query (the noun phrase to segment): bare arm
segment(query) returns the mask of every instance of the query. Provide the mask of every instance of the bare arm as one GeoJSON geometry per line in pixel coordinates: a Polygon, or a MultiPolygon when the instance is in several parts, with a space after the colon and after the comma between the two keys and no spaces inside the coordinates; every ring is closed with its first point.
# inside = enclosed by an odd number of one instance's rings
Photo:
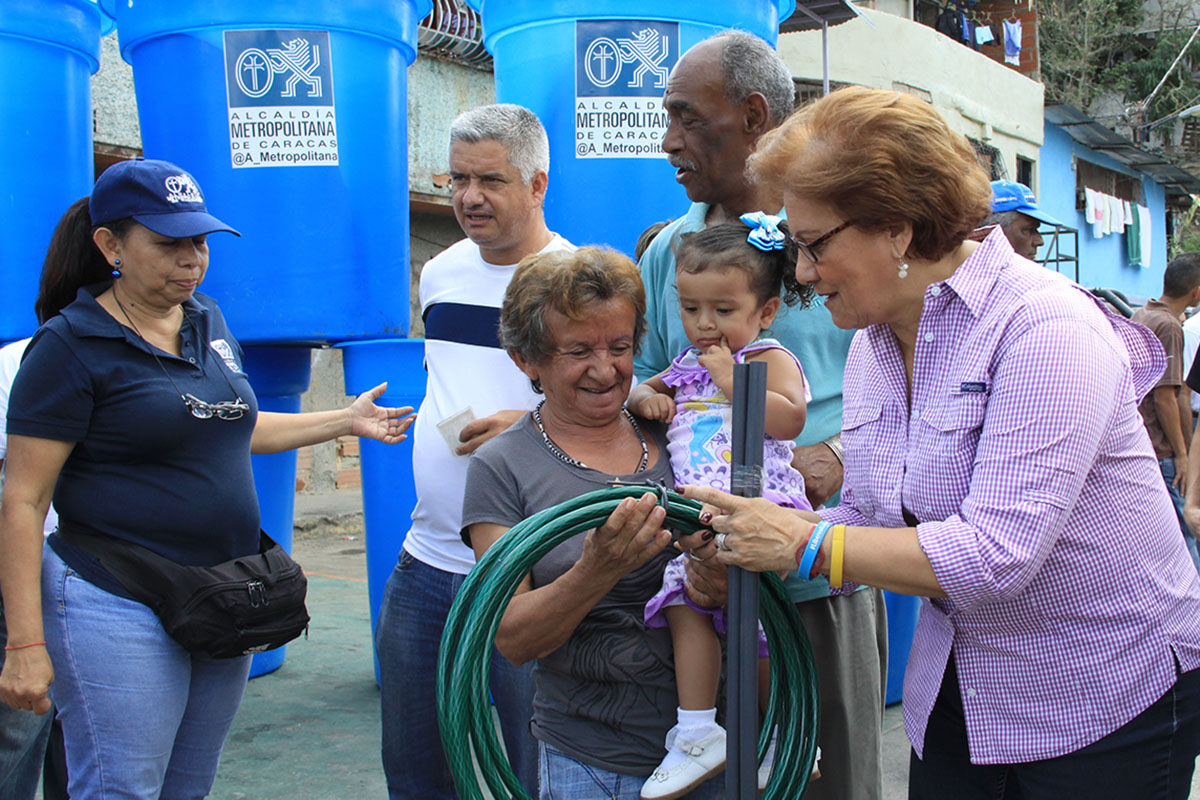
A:
{"type": "Polygon", "coordinates": [[[1176,474],[1173,486],[1181,487],[1186,486],[1187,464],[1187,446],[1183,437],[1177,386],[1158,386],[1153,389],[1154,405],[1160,425],[1170,442],[1174,455],[1176,474]]]}
{"type": "MultiPolygon", "coordinates": [[[[74,447],[74,443],[13,435],[8,438],[8,468],[0,510],[0,576],[8,641],[12,647],[44,641],[40,585],[44,522],[61,468],[74,447]]],[[[48,687],[53,680],[53,669],[44,645],[8,651],[0,678],[0,699],[17,709],[30,709],[40,714],[49,711],[48,687]]]]}
{"type": "Polygon", "coordinates": [[[1177,394],[1182,433],[1185,446],[1190,452],[1193,430],[1193,416],[1191,408],[1191,389],[1185,384],[1179,387],[1178,396],[1177,394]]]}
{"type": "Polygon", "coordinates": [[[631,391],[627,403],[630,410],[636,415],[646,419],[653,419],[668,423],[672,421],[676,412],[676,406],[674,400],[674,390],[665,384],[661,373],[635,386],[631,391]]]}
{"type": "Polygon", "coordinates": [[[330,440],[343,435],[352,435],[379,440],[388,444],[396,444],[407,438],[405,433],[414,418],[411,407],[387,408],[376,406],[374,402],[387,389],[384,383],[359,396],[351,405],[344,409],[293,414],[289,413],[259,412],[251,441],[251,452],[255,454],[277,453],[330,440]]]}
{"type": "Polygon", "coordinates": [[[1200,447],[1194,447],[1189,450],[1188,461],[1188,467],[1185,484],[1185,500],[1184,515],[1185,521],[1194,536],[1200,539],[1200,447]]]}
{"type": "MultiPolygon", "coordinates": [[[[581,621],[600,599],[610,591],[622,577],[658,554],[671,540],[670,533],[661,528],[665,515],[654,494],[648,493],[638,500],[624,499],[602,527],[588,532],[581,557],[570,569],[549,584],[534,589],[528,576],[522,581],[504,615],[497,633],[496,644],[501,653],[516,665],[551,654],[564,644],[581,621]]],[[[478,522],[469,528],[472,545],[478,558],[508,530],[505,526],[478,522]]]]}
{"type": "Polygon", "coordinates": [[[527,412],[522,410],[515,409],[499,411],[489,416],[474,420],[466,425],[460,433],[459,438],[462,444],[456,448],[457,455],[467,455],[473,452],[483,444],[506,430],[518,421],[527,412]]]}
{"type": "Polygon", "coordinates": [[[788,440],[796,438],[803,430],[806,419],[806,405],[803,375],[791,356],[782,350],[772,348],[752,354],[748,360],[764,360],[768,366],[767,381],[765,434],[777,439],[788,440]]]}

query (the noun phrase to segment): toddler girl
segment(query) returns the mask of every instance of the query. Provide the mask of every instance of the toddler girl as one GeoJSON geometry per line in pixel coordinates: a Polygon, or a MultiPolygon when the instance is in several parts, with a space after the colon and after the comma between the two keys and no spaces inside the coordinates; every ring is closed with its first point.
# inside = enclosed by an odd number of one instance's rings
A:
{"type": "MultiPolygon", "coordinates": [[[[788,240],[786,223],[774,216],[758,212],[743,215],[739,222],[720,224],[681,237],[676,252],[676,277],[684,330],[691,345],[665,371],[634,388],[627,404],[636,415],[669,423],[668,448],[676,483],[731,489],[733,364],[761,360],[768,364],[762,496],[788,507],[810,510],[802,477],[791,465],[793,440],[804,429],[808,389],[798,359],[777,341],[762,336],[780,310],[781,300],[789,305],[810,299],[813,290],[794,279],[795,253],[788,240]]],[[[642,800],[664,800],[680,797],[724,768],[725,730],[717,724],[715,702],[721,668],[721,647],[716,633],[726,631],[722,611],[698,609],[686,603],[684,555],[668,564],[660,592],[646,605],[645,618],[650,627],[671,627],[679,702],[677,725],[667,735],[668,754],[642,789],[642,800]]],[[[765,643],[760,630],[760,695],[766,696],[765,643]]],[[[768,773],[769,762],[760,773],[760,789],[768,773]]]]}

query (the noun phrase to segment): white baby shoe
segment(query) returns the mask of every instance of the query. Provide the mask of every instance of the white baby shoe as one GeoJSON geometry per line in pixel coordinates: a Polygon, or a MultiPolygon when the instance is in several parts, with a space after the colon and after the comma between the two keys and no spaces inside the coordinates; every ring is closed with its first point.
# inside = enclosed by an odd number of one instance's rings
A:
{"type": "Polygon", "coordinates": [[[642,800],[674,800],[687,794],[704,782],[723,771],[726,763],[726,732],[719,726],[714,726],[715,730],[696,742],[679,735],[677,725],[668,732],[666,742],[668,754],[663,763],[674,763],[669,769],[661,766],[645,781],[640,794],[642,800]]]}

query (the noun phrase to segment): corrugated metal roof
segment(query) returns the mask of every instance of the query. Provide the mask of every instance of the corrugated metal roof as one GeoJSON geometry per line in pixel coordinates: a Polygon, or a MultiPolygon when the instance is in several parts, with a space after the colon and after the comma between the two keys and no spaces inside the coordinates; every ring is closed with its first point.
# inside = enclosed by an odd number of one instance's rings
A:
{"type": "Polygon", "coordinates": [[[1047,104],[1045,108],[1045,120],[1063,129],[1071,138],[1092,150],[1106,154],[1125,165],[1148,175],[1165,187],[1168,198],[1179,197],[1200,193],[1200,179],[1161,156],[1140,147],[1127,138],[1100,123],[1085,113],[1067,104],[1047,104]]]}
{"type": "Polygon", "coordinates": [[[779,26],[782,33],[820,29],[822,20],[830,26],[836,25],[854,18],[858,15],[857,10],[853,8],[848,0],[797,0],[795,12],[779,26]]]}

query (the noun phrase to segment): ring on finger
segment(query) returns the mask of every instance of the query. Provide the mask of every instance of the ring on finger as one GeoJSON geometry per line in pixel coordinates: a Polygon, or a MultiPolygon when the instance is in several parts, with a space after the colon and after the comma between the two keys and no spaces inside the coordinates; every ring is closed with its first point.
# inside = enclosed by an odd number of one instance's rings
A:
{"type": "Polygon", "coordinates": [[[717,533],[714,538],[715,543],[719,550],[727,550],[731,549],[725,545],[727,534],[723,533],[717,533]]]}
{"type": "Polygon", "coordinates": [[[693,552],[686,552],[685,554],[689,559],[698,561],[702,562],[707,560],[707,558],[703,558],[694,554],[693,552]]]}

